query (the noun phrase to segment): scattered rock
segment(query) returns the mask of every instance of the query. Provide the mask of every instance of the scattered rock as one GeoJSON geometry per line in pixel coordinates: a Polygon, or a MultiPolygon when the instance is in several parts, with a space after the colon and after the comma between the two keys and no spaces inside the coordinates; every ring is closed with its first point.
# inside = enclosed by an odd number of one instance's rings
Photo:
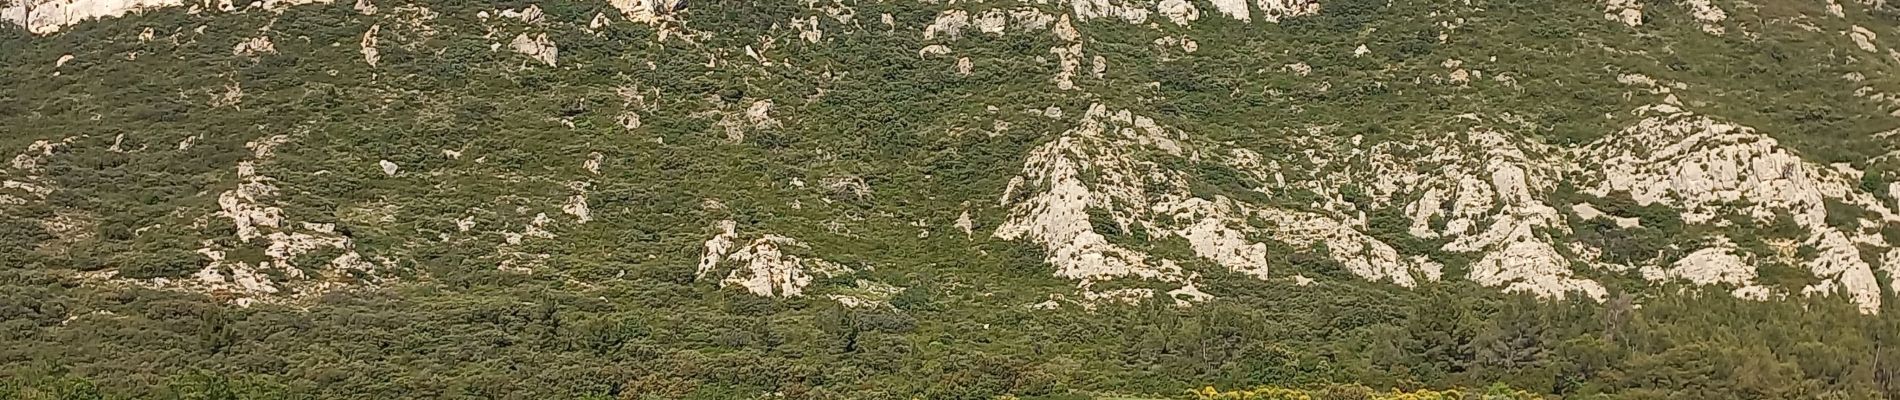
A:
{"type": "MultiPolygon", "coordinates": [[[[196,9],[199,3],[182,0],[100,0],[84,1],[62,0],[18,0],[0,4],[0,17],[25,27],[29,33],[44,35],[56,33],[65,28],[88,20],[119,17],[128,14],[163,8],[190,6],[196,9]]],[[[263,0],[250,5],[270,11],[280,11],[287,7],[298,5],[329,3],[334,0],[263,0]]],[[[216,2],[207,2],[203,4],[215,4],[220,11],[235,11],[235,5],[228,1],[216,2]]]]}
{"type": "Polygon", "coordinates": [[[1632,27],[1641,26],[1643,19],[1643,5],[1641,1],[1637,0],[1605,0],[1604,18],[1608,20],[1620,22],[1628,26],[1632,27]]]}
{"type": "Polygon", "coordinates": [[[806,258],[784,253],[785,249],[809,250],[808,246],[793,238],[772,234],[763,234],[737,248],[739,238],[734,221],[726,220],[714,225],[720,232],[703,243],[704,250],[696,274],[701,279],[717,274],[722,264],[735,263],[740,265],[728,271],[720,282],[720,287],[739,286],[756,295],[767,297],[800,297],[812,280],[812,274],[828,277],[838,276],[852,271],[842,265],[816,258],[806,258]]]}
{"type": "Polygon", "coordinates": [[[1287,64],[1281,69],[1285,71],[1290,71],[1299,76],[1307,76],[1312,72],[1312,68],[1308,65],[1302,62],[1297,63],[1287,64]]]}
{"type": "Polygon", "coordinates": [[[770,115],[773,105],[773,101],[769,99],[755,101],[742,113],[727,113],[714,125],[724,130],[729,143],[738,143],[743,141],[747,132],[768,129],[776,129],[782,127],[781,123],[770,115]]]}
{"type": "Polygon", "coordinates": [[[1211,0],[1217,10],[1223,14],[1240,21],[1251,21],[1250,9],[1246,0],[1211,0]]]}
{"type": "Polygon", "coordinates": [[[832,294],[827,297],[847,307],[854,308],[879,308],[890,307],[889,300],[897,294],[902,292],[905,288],[868,280],[860,279],[854,282],[854,286],[847,289],[850,294],[832,294]]]}
{"type": "Polygon", "coordinates": [[[376,25],[372,25],[364,34],[360,42],[360,51],[367,65],[372,68],[376,67],[380,58],[377,46],[377,35],[380,29],[380,24],[376,25]]]}
{"type": "Polygon", "coordinates": [[[562,207],[563,212],[577,218],[577,222],[584,224],[591,221],[591,212],[588,205],[588,200],[585,193],[581,193],[570,196],[568,200],[562,207]]]}
{"type": "Polygon", "coordinates": [[[972,20],[972,24],[981,32],[995,36],[999,36],[1004,34],[1008,18],[1007,13],[1001,9],[990,9],[980,15],[972,20]]]}
{"type": "Polygon", "coordinates": [[[1698,22],[1703,23],[1701,29],[1708,33],[1718,35],[1724,33],[1724,29],[1721,24],[1727,17],[1726,13],[1722,10],[1714,5],[1711,0],[1681,0],[1684,5],[1690,7],[1693,16],[1698,22]]]}
{"type": "Polygon", "coordinates": [[[262,36],[238,43],[233,49],[233,54],[240,56],[253,57],[259,54],[266,53],[277,53],[274,45],[268,36],[262,36]]]}
{"type": "Polygon", "coordinates": [[[1855,45],[1862,50],[1869,52],[1879,52],[1875,44],[1876,34],[1872,31],[1857,25],[1851,27],[1849,34],[1850,38],[1854,41],[1855,45]]]}
{"type": "Polygon", "coordinates": [[[956,221],[955,220],[954,226],[966,234],[966,237],[971,237],[973,234],[974,224],[971,218],[970,212],[966,209],[961,213],[956,221]]]}
{"type": "MultiPolygon", "coordinates": [[[[381,268],[356,252],[353,240],[339,232],[334,224],[291,221],[277,205],[275,198],[279,190],[273,178],[258,173],[256,165],[270,161],[274,147],[289,142],[289,136],[278,135],[247,143],[253,156],[237,164],[238,187],[219,194],[217,216],[228,219],[235,227],[236,240],[207,240],[198,252],[208,260],[207,264],[189,279],[122,279],[138,285],[157,288],[185,290],[209,294],[241,306],[311,299],[332,290],[355,285],[372,284],[391,279],[376,274],[381,268]],[[268,259],[254,263],[227,259],[227,254],[234,249],[224,247],[221,243],[260,250],[268,259]],[[327,249],[334,255],[323,259],[306,260],[304,256],[327,249]]],[[[109,273],[99,278],[111,280],[114,274],[109,273]]],[[[389,260],[379,260],[380,264],[389,265],[389,260]]]]}
{"type": "Polygon", "coordinates": [[[1177,25],[1186,26],[1191,22],[1199,18],[1199,12],[1188,0],[1162,0],[1157,5],[1158,11],[1170,21],[1177,25]]]}
{"type": "Polygon", "coordinates": [[[531,4],[523,10],[519,11],[511,9],[502,10],[499,14],[503,17],[516,19],[526,24],[535,25],[541,25],[545,24],[545,14],[537,5],[531,4]]]}
{"type": "Polygon", "coordinates": [[[583,169],[587,171],[591,174],[598,175],[601,164],[604,158],[604,155],[598,152],[592,152],[587,160],[583,162],[583,169]]]}
{"type": "Polygon", "coordinates": [[[960,38],[962,30],[970,25],[968,13],[962,10],[954,9],[944,11],[938,15],[931,25],[927,26],[924,31],[924,39],[933,40],[941,37],[953,41],[960,38]]]}
{"type": "Polygon", "coordinates": [[[928,45],[918,51],[919,56],[925,56],[946,55],[954,53],[949,47],[939,44],[935,44],[931,45],[928,45]]]}

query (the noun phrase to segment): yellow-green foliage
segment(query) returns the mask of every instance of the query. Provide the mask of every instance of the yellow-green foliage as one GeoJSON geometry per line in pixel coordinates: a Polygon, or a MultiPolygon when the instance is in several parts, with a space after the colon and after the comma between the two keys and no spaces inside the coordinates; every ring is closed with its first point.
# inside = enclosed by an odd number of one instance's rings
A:
{"type": "Polygon", "coordinates": [[[1412,400],[1530,400],[1542,398],[1531,393],[1499,385],[1481,392],[1458,389],[1435,390],[1429,389],[1420,389],[1408,392],[1395,389],[1384,392],[1378,392],[1364,386],[1354,385],[1337,385],[1308,389],[1273,386],[1225,391],[1210,386],[1190,391],[1195,400],[1412,400]]]}

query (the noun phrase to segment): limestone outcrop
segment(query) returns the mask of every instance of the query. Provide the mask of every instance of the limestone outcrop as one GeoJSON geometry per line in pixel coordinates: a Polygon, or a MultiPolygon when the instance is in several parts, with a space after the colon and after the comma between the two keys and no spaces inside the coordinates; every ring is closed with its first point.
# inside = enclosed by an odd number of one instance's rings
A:
{"type": "Polygon", "coordinates": [[[718,280],[720,286],[738,286],[755,295],[771,297],[802,297],[806,287],[811,284],[814,275],[828,277],[849,273],[851,269],[840,264],[813,257],[802,257],[787,251],[809,251],[810,247],[796,239],[775,234],[740,235],[735,221],[726,220],[715,223],[716,234],[703,243],[703,252],[695,275],[701,279],[713,278],[718,280]]]}

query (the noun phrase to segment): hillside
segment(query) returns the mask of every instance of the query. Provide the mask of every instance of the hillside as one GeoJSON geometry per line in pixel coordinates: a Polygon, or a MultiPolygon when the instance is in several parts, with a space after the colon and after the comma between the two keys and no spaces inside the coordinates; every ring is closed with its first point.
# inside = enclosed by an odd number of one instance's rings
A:
{"type": "Polygon", "coordinates": [[[1888,398],[1900,395],[1895,306],[1900,287],[1900,50],[1900,11],[1882,2],[1347,0],[730,1],[638,0],[467,3],[441,0],[0,0],[0,166],[0,393],[13,397],[275,397],[937,398],[1183,396],[1204,387],[1512,388],[1547,398],[1888,398]]]}

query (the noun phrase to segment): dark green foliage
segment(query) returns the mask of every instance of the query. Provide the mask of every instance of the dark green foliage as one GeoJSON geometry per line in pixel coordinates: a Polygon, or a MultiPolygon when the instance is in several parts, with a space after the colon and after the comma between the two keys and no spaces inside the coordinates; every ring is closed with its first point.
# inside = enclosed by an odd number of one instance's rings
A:
{"type": "Polygon", "coordinates": [[[188,250],[172,248],[156,248],[142,251],[120,253],[112,256],[111,263],[118,267],[120,275],[130,278],[144,279],[149,278],[180,278],[197,271],[204,261],[203,257],[188,250]]]}
{"type": "Polygon", "coordinates": [[[1873,214],[1859,206],[1829,198],[1824,203],[1826,214],[1825,221],[1827,225],[1849,232],[1855,232],[1861,229],[1860,220],[1873,214]]]}

